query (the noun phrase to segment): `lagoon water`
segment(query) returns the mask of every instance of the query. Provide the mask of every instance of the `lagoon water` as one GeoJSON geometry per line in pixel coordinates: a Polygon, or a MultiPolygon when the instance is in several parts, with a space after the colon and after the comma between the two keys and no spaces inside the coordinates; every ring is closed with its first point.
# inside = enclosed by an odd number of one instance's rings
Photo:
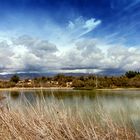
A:
{"type": "Polygon", "coordinates": [[[6,96],[6,101],[10,106],[11,107],[15,108],[20,105],[22,107],[26,106],[25,102],[33,106],[37,104],[37,101],[44,101],[46,106],[52,103],[58,105],[58,103],[61,107],[61,105],[67,109],[72,109],[74,113],[76,109],[77,110],[82,113],[81,114],[85,115],[90,114],[97,114],[99,110],[100,111],[102,110],[107,113],[115,120],[121,119],[126,121],[128,118],[137,130],[140,128],[140,91],[138,90],[107,90],[101,91],[93,90],[23,90],[13,91],[7,90],[9,91],[1,91],[1,95],[2,94],[6,96]]]}

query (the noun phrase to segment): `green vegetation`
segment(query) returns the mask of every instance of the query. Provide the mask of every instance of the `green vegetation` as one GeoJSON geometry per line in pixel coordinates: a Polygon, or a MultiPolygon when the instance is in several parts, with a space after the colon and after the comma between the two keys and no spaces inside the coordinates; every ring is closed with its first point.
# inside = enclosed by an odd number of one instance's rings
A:
{"type": "Polygon", "coordinates": [[[140,88],[140,72],[133,71],[129,71],[124,74],[125,75],[119,76],[107,76],[95,75],[77,76],[66,76],[63,74],[59,74],[53,77],[37,77],[33,79],[28,79],[20,80],[20,77],[17,75],[13,75],[10,80],[1,80],[0,83],[0,88],[20,87],[66,87],[78,89],[90,89],[113,88],[140,88]]]}
{"type": "Polygon", "coordinates": [[[18,83],[20,80],[19,76],[15,74],[15,75],[12,76],[10,80],[11,82],[18,83]]]}
{"type": "Polygon", "coordinates": [[[125,73],[125,76],[129,78],[134,78],[136,76],[140,76],[140,72],[134,71],[129,71],[125,73]]]}

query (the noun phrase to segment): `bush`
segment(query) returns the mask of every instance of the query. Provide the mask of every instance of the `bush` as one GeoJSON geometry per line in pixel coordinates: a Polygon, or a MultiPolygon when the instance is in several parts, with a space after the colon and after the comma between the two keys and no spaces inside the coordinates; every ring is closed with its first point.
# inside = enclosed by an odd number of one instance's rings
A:
{"type": "Polygon", "coordinates": [[[11,82],[18,83],[20,80],[19,76],[15,74],[15,75],[12,76],[10,80],[11,82]]]}

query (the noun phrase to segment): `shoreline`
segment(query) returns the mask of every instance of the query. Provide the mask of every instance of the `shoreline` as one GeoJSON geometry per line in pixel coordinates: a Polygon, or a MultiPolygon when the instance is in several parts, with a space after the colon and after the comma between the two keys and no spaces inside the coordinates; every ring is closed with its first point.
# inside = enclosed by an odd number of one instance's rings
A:
{"type": "Polygon", "coordinates": [[[128,90],[140,90],[140,88],[111,88],[113,89],[110,88],[106,89],[108,88],[105,88],[101,89],[95,89],[99,91],[105,90],[104,91],[110,90],[108,91],[115,91],[128,90]]]}
{"type": "MultiPolygon", "coordinates": [[[[8,90],[12,91],[21,90],[89,90],[89,89],[80,89],[76,89],[72,87],[28,87],[30,88],[26,87],[14,87],[12,88],[0,88],[0,91],[4,91],[8,90]]],[[[106,89],[108,88],[105,88],[101,89],[90,89],[90,90],[104,91],[108,91],[107,90],[111,91],[115,91],[120,90],[118,91],[125,90],[140,90],[140,88],[110,88],[106,89]]]]}
{"type": "Polygon", "coordinates": [[[32,87],[28,88],[24,87],[20,88],[21,87],[14,87],[12,88],[0,88],[0,91],[4,91],[8,90],[12,91],[21,90],[73,90],[73,88],[63,87],[32,87]]]}

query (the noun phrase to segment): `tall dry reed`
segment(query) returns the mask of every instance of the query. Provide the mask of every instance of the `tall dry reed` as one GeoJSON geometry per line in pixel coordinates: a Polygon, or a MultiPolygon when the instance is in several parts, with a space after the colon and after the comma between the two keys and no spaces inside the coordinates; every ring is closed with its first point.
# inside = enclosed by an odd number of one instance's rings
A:
{"type": "Polygon", "coordinates": [[[139,135],[137,133],[130,124],[128,124],[124,122],[123,121],[119,124],[113,121],[105,112],[101,110],[97,110],[96,114],[99,114],[96,116],[91,114],[89,115],[81,115],[78,111],[73,112],[73,110],[69,108],[65,108],[64,104],[61,108],[59,105],[54,103],[47,105],[45,103],[37,102],[35,106],[30,105],[27,100],[28,106],[27,104],[26,107],[8,108],[10,107],[1,107],[0,112],[0,140],[135,140],[140,139],[139,135]]]}

